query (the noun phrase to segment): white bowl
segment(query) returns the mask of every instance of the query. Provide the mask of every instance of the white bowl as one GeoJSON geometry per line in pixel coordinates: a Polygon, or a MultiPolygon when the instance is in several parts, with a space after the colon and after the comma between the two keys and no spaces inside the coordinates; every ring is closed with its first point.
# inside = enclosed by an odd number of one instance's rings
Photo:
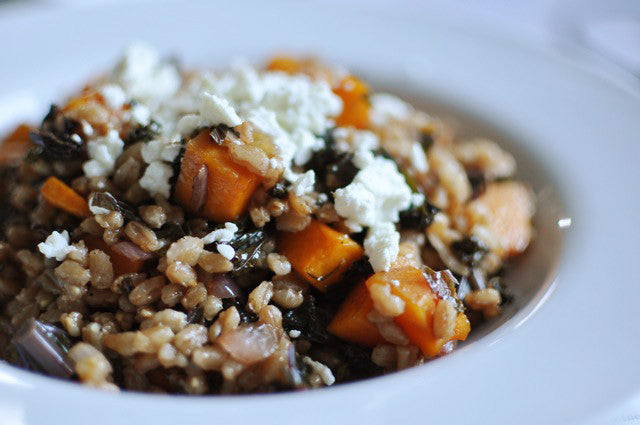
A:
{"type": "Polygon", "coordinates": [[[314,54],[345,65],[374,82],[374,86],[387,88],[463,118],[461,130],[495,137],[516,153],[522,177],[531,180],[540,198],[536,242],[510,276],[516,299],[503,318],[486,327],[455,353],[417,368],[366,381],[308,392],[232,397],[193,397],[101,392],[0,364],[0,424],[213,423],[223,421],[274,423],[541,423],[577,421],[605,412],[640,392],[639,295],[634,267],[640,236],[635,218],[638,212],[640,97],[638,89],[611,83],[556,55],[505,38],[489,30],[460,25],[453,17],[399,5],[328,4],[309,6],[300,2],[239,2],[232,4],[160,2],[144,1],[51,9],[14,6],[0,18],[0,38],[4,43],[0,66],[0,127],[6,128],[18,118],[43,116],[48,102],[59,98],[110,63],[130,40],[145,39],[167,52],[175,52],[189,64],[221,66],[237,55],[259,60],[281,50],[314,54]]]}

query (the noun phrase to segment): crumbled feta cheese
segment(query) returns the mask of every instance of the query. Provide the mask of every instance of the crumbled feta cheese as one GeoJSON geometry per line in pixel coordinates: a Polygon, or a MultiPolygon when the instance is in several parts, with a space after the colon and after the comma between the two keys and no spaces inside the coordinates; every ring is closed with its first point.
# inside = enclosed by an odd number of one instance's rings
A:
{"type": "Polygon", "coordinates": [[[235,251],[233,247],[227,244],[218,243],[216,247],[217,251],[228,260],[232,260],[233,259],[235,255],[235,251]]]}
{"type": "Polygon", "coordinates": [[[376,134],[368,130],[359,130],[349,127],[338,127],[333,130],[333,135],[337,146],[343,151],[374,150],[379,147],[379,139],[376,134]]]}
{"type": "Polygon", "coordinates": [[[65,230],[61,233],[54,231],[48,236],[44,242],[38,244],[39,251],[48,258],[54,258],[58,261],[63,261],[69,253],[70,253],[77,249],[69,244],[70,239],[68,232],[65,230]]]}
{"type": "Polygon", "coordinates": [[[373,226],[380,223],[396,223],[399,218],[399,212],[406,209],[410,206],[412,193],[403,176],[398,170],[396,164],[391,160],[381,157],[376,157],[357,173],[352,183],[345,187],[336,190],[334,195],[335,201],[335,207],[338,214],[347,219],[346,223],[353,231],[360,231],[363,226],[373,226]]]}
{"type": "Polygon", "coordinates": [[[116,110],[120,110],[125,102],[127,101],[127,97],[121,87],[115,84],[107,84],[99,89],[99,92],[102,96],[107,105],[116,110]]]}
{"type": "Polygon", "coordinates": [[[214,230],[202,238],[205,245],[210,244],[216,242],[229,242],[234,238],[235,234],[238,230],[237,225],[231,222],[227,222],[224,224],[224,228],[214,230]]]}
{"type": "Polygon", "coordinates": [[[303,174],[292,184],[291,188],[296,196],[301,196],[313,191],[314,186],[315,182],[315,173],[313,170],[309,170],[303,174]]]}
{"type": "Polygon", "coordinates": [[[101,176],[107,176],[113,171],[116,160],[121,154],[123,150],[124,144],[116,130],[110,129],[106,136],[93,139],[87,143],[87,152],[90,159],[83,164],[83,170],[86,176],[90,177],[101,176]]]}
{"type": "Polygon", "coordinates": [[[151,117],[151,113],[150,109],[146,106],[139,103],[135,103],[131,108],[130,114],[131,116],[131,120],[136,123],[140,125],[145,125],[149,124],[151,117]]]}
{"type": "Polygon", "coordinates": [[[189,114],[180,118],[176,126],[176,130],[178,134],[185,136],[189,136],[195,130],[205,125],[200,115],[194,114],[189,114]]]}
{"type": "Polygon", "coordinates": [[[201,116],[208,126],[215,126],[221,124],[227,125],[229,127],[234,127],[242,124],[242,121],[228,101],[215,95],[205,92],[200,97],[201,102],[200,111],[201,116]]]}
{"type": "Polygon", "coordinates": [[[163,161],[172,162],[178,155],[181,148],[179,143],[164,139],[155,139],[145,143],[144,143],[141,149],[141,155],[146,164],[150,164],[156,161],[163,161]]]}
{"type": "Polygon", "coordinates": [[[171,187],[169,183],[170,178],[173,176],[173,170],[171,166],[160,161],[153,161],[147,168],[143,176],[139,181],[140,186],[152,195],[159,195],[165,198],[169,198],[171,187]]]}
{"type": "Polygon", "coordinates": [[[236,66],[229,71],[218,75],[205,76],[201,89],[226,100],[234,107],[240,118],[249,121],[260,131],[272,137],[278,159],[283,167],[287,168],[293,160],[297,166],[307,162],[313,151],[321,148],[325,142],[315,135],[323,134],[332,124],[331,117],[338,115],[342,108],[341,99],[332,92],[331,88],[327,83],[314,81],[303,75],[289,75],[279,72],[265,72],[259,74],[249,66],[236,66]]]}
{"type": "Polygon", "coordinates": [[[414,142],[412,146],[411,155],[411,164],[416,171],[420,173],[427,173],[429,169],[427,158],[424,150],[419,142],[414,142]]]}
{"type": "Polygon", "coordinates": [[[400,236],[392,223],[383,223],[370,227],[365,238],[364,243],[365,254],[369,257],[369,260],[375,272],[384,271],[388,271],[392,262],[396,260],[399,250],[399,246],[400,236]]]}
{"type": "Polygon", "coordinates": [[[297,338],[301,336],[301,332],[302,331],[293,329],[288,332],[289,337],[293,339],[297,338]]]}
{"type": "Polygon", "coordinates": [[[335,378],[330,368],[327,366],[319,362],[313,360],[307,356],[303,356],[303,362],[309,366],[315,373],[319,375],[323,382],[327,385],[331,385],[335,382],[335,378]]]}
{"type": "Polygon", "coordinates": [[[413,109],[412,106],[395,96],[387,93],[374,93],[369,98],[371,104],[370,115],[370,119],[373,124],[378,126],[382,126],[386,124],[391,120],[402,120],[407,118],[413,109]]]}
{"type": "Polygon", "coordinates": [[[111,213],[111,210],[95,205],[94,206],[94,202],[95,194],[92,194],[89,199],[88,204],[90,212],[95,215],[107,214],[111,213]]]}
{"type": "Polygon", "coordinates": [[[157,101],[174,95],[181,85],[181,77],[174,64],[162,60],[154,49],[142,43],[136,43],[129,47],[113,73],[113,79],[121,85],[127,95],[131,98],[147,101],[157,101]]]}
{"type": "Polygon", "coordinates": [[[425,202],[425,198],[424,194],[420,193],[412,193],[411,198],[411,206],[420,206],[425,202]]]}

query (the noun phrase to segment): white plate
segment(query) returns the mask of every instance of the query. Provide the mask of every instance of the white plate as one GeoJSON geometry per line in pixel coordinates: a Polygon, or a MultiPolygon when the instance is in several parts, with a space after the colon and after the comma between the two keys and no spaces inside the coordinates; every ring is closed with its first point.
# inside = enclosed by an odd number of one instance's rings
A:
{"type": "MultiPolygon", "coordinates": [[[[293,424],[318,423],[552,423],[583,420],[619,405],[640,391],[639,293],[637,286],[639,175],[640,96],[637,91],[610,83],[557,56],[500,37],[490,31],[466,27],[437,14],[416,13],[407,7],[324,4],[311,7],[300,2],[215,4],[204,1],[182,5],[171,2],[109,3],[92,7],[74,6],[67,10],[14,8],[1,19],[0,94],[0,128],[21,117],[42,115],[46,105],[113,61],[120,49],[133,39],[145,39],[164,51],[177,53],[190,64],[222,65],[238,54],[257,60],[281,50],[310,52],[350,67],[383,84],[406,91],[409,86],[417,99],[433,96],[485,120],[509,135],[532,158],[518,158],[525,164],[540,158],[545,165],[534,170],[539,181],[552,177],[573,219],[554,292],[536,292],[517,314],[493,332],[445,358],[414,369],[373,380],[310,392],[248,397],[172,397],[137,394],[109,394],[0,365],[0,423],[12,424],[211,423],[229,421],[293,424]]],[[[549,242],[549,255],[556,257],[557,245],[549,242]]]]}

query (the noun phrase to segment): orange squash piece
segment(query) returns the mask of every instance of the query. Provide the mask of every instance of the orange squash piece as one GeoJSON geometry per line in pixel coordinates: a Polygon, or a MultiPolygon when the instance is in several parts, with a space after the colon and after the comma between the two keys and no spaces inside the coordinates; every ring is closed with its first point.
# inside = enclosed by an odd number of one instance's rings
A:
{"type": "Polygon", "coordinates": [[[386,342],[379,332],[376,326],[368,320],[367,316],[371,311],[373,307],[373,302],[371,298],[367,287],[364,282],[360,282],[352,291],[343,302],[338,311],[328,326],[328,331],[334,335],[345,340],[364,346],[374,346],[386,342]]]}
{"type": "Polygon", "coordinates": [[[6,165],[15,164],[23,158],[32,146],[32,143],[29,136],[31,128],[25,124],[21,124],[7,137],[0,143],[0,165],[6,165]]]}
{"type": "Polygon", "coordinates": [[[320,221],[313,220],[306,228],[298,232],[282,232],[278,234],[277,246],[278,252],[286,256],[294,269],[307,281],[318,289],[323,290],[340,279],[345,270],[354,262],[361,258],[364,252],[362,247],[348,236],[333,229],[320,221]]]}
{"type": "Polygon", "coordinates": [[[189,141],[186,148],[174,194],[175,199],[184,207],[192,213],[198,213],[203,217],[217,222],[234,221],[245,212],[251,197],[261,182],[262,177],[252,172],[244,166],[234,162],[228,151],[227,147],[216,144],[211,138],[208,131],[202,131],[199,135],[189,141]],[[194,181],[204,167],[206,168],[206,177],[206,188],[203,202],[194,202],[194,181]],[[198,204],[202,204],[199,212],[195,210],[198,204]]]}
{"type": "Polygon", "coordinates": [[[530,242],[533,232],[531,221],[534,211],[534,204],[533,195],[529,187],[522,183],[516,182],[500,182],[489,184],[483,194],[469,205],[481,204],[490,212],[490,228],[493,234],[497,236],[504,251],[502,256],[506,257],[520,254],[526,249],[530,242]]]}
{"type": "MultiPolygon", "coordinates": [[[[422,350],[424,357],[435,357],[448,340],[436,338],[433,332],[433,318],[437,303],[441,301],[432,290],[420,269],[410,266],[393,267],[389,272],[379,272],[367,279],[366,284],[368,288],[376,284],[390,285],[391,293],[402,299],[405,303],[405,311],[394,320],[403,330],[411,342],[422,350]]],[[[469,321],[463,313],[458,313],[455,331],[452,340],[465,340],[470,329],[469,321]]]]}
{"type": "Polygon", "coordinates": [[[284,72],[290,74],[294,74],[300,72],[301,68],[301,62],[298,60],[291,57],[285,56],[277,56],[270,60],[267,66],[267,70],[272,71],[279,71],[284,72]]]}
{"type": "Polygon", "coordinates": [[[368,86],[360,80],[353,76],[348,76],[343,79],[338,87],[334,88],[334,93],[342,99],[343,103],[343,109],[341,114],[336,119],[337,126],[352,126],[359,129],[364,129],[369,128],[369,115],[370,105],[367,96],[369,92],[368,86]]]}
{"type": "Polygon", "coordinates": [[[50,176],[45,182],[41,188],[41,194],[46,201],[53,206],[77,217],[82,218],[89,216],[89,210],[87,201],[70,187],[56,177],[50,176]]]}

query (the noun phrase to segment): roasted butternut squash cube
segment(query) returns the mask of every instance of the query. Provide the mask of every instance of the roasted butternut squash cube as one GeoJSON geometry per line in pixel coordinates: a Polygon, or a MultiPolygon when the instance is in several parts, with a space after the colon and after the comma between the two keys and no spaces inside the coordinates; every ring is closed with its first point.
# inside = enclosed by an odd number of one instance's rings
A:
{"type": "Polygon", "coordinates": [[[533,195],[529,187],[519,182],[498,182],[489,184],[482,195],[470,203],[470,207],[480,205],[488,210],[490,217],[489,228],[498,239],[502,248],[502,256],[507,257],[522,253],[528,246],[533,234],[533,230],[531,220],[534,213],[534,204],[533,195]]]}
{"type": "Polygon", "coordinates": [[[33,145],[30,139],[29,132],[30,134],[30,127],[24,124],[21,124],[8,136],[4,140],[0,142],[0,165],[6,165],[17,164],[26,154],[33,145]]]}
{"type": "Polygon", "coordinates": [[[41,194],[46,201],[53,206],[77,217],[82,218],[89,216],[89,210],[87,202],[85,199],[62,181],[52,175],[45,182],[41,188],[41,194]]]}
{"type": "Polygon", "coordinates": [[[214,143],[208,131],[203,131],[188,142],[175,188],[174,197],[183,207],[192,213],[199,214],[204,218],[218,222],[233,221],[245,212],[251,197],[262,181],[262,177],[232,159],[227,147],[214,143]]]}
{"type": "MultiPolygon", "coordinates": [[[[425,357],[434,357],[439,353],[443,345],[449,341],[443,338],[435,338],[433,328],[433,319],[437,304],[441,301],[431,288],[421,270],[411,266],[402,266],[391,269],[387,272],[379,272],[367,279],[366,284],[368,288],[376,284],[389,285],[392,294],[402,299],[405,303],[405,311],[393,320],[401,327],[411,342],[413,344],[420,348],[425,357]]],[[[457,313],[454,335],[451,340],[465,340],[470,329],[469,323],[464,313],[457,313]]]]}
{"type": "Polygon", "coordinates": [[[343,339],[360,345],[369,347],[385,343],[384,339],[380,334],[375,324],[369,321],[367,317],[373,307],[373,302],[371,298],[367,287],[364,282],[360,282],[352,291],[343,302],[338,311],[327,328],[330,333],[343,339]]]}
{"type": "Polygon", "coordinates": [[[307,281],[318,289],[324,290],[330,285],[340,280],[344,272],[354,262],[361,258],[363,254],[363,248],[348,236],[333,229],[320,221],[313,220],[306,228],[298,232],[282,232],[278,234],[277,248],[280,253],[286,256],[294,269],[307,281]]]}
{"type": "Polygon", "coordinates": [[[364,129],[369,128],[369,115],[370,105],[367,96],[369,92],[368,86],[360,80],[353,76],[348,76],[342,80],[338,87],[334,88],[334,93],[342,99],[343,103],[343,108],[342,112],[336,119],[336,125],[343,127],[352,126],[359,129],[364,129]]]}

